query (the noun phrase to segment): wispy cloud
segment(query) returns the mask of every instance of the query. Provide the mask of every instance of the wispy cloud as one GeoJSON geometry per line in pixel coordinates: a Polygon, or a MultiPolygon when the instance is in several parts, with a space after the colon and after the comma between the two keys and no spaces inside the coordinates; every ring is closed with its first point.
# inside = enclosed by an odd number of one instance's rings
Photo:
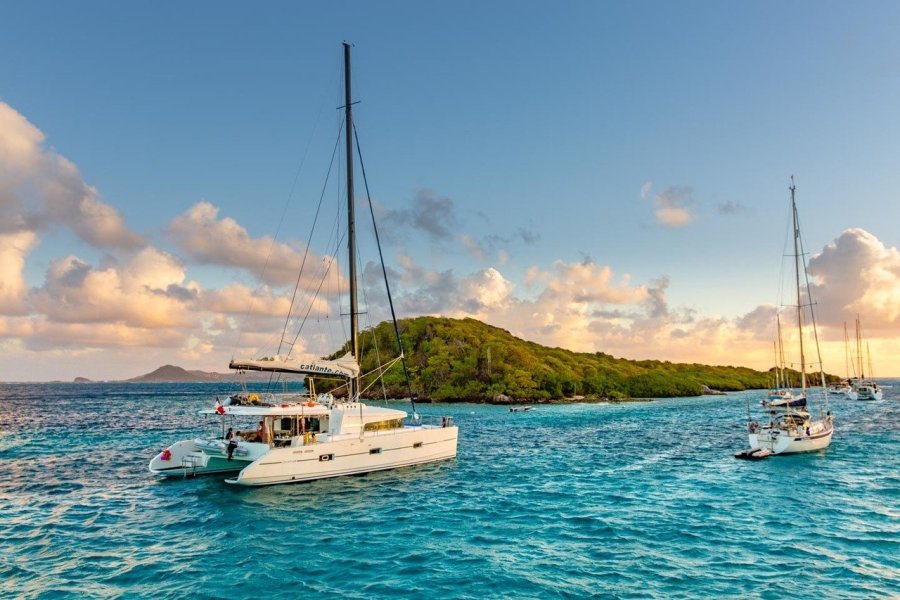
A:
{"type": "Polygon", "coordinates": [[[423,232],[431,241],[444,241],[452,239],[459,226],[459,221],[456,214],[454,201],[448,197],[438,197],[434,190],[428,189],[418,189],[415,194],[408,208],[396,210],[387,210],[386,221],[391,225],[386,229],[401,228],[412,229],[423,232]]]}
{"type": "Polygon", "coordinates": [[[727,201],[716,204],[716,209],[720,215],[731,216],[750,212],[749,208],[738,202],[734,201],[727,201]]]}
{"type": "Polygon", "coordinates": [[[686,186],[675,186],[668,188],[654,197],[653,201],[656,208],[656,217],[659,224],[671,228],[678,228],[686,226],[695,220],[693,196],[693,188],[686,186]]]}
{"type": "MultiPolygon", "coordinates": [[[[230,217],[218,218],[219,209],[209,202],[201,201],[182,214],[171,220],[167,229],[169,236],[187,258],[198,263],[237,267],[245,270],[255,278],[274,285],[285,285],[295,282],[303,260],[303,248],[277,242],[270,236],[252,238],[244,227],[230,217]]],[[[330,261],[310,251],[304,266],[304,280],[300,285],[305,289],[314,289],[330,261]]]]}

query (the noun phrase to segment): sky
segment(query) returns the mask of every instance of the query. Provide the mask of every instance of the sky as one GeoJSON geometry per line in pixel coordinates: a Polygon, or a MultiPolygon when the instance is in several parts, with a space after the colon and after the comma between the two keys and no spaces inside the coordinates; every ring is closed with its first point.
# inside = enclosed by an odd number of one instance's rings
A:
{"type": "MultiPolygon", "coordinates": [[[[843,324],[860,316],[875,376],[900,375],[900,116],[900,4],[893,2],[460,2],[72,3],[7,0],[0,23],[0,285],[0,381],[127,378],[168,364],[223,373],[231,356],[275,352],[281,337],[293,341],[298,314],[308,318],[292,350],[298,357],[332,352],[345,338],[340,239],[341,154],[326,180],[342,118],[342,40],[353,42],[354,115],[398,314],[478,318],[540,344],[631,358],[770,368],[776,307],[783,305],[791,175],[794,179],[826,371],[846,374],[843,324]],[[316,230],[311,229],[320,196],[326,200],[316,230]],[[295,308],[290,302],[303,263],[295,308]],[[325,271],[333,282],[315,290],[325,271]]],[[[387,317],[369,234],[359,239],[366,286],[364,326],[387,317]]],[[[357,170],[358,209],[367,218],[366,192],[357,170]]]]}

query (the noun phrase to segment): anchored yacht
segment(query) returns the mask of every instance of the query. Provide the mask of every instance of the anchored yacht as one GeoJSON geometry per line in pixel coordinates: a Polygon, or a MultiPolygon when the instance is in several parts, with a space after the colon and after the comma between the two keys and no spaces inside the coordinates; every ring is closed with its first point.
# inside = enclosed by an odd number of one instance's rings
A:
{"type": "MultiPolygon", "coordinates": [[[[199,413],[202,417],[219,419],[214,434],[176,442],[154,457],[149,464],[150,471],[161,476],[179,476],[224,473],[237,473],[226,481],[232,484],[254,486],[296,482],[383,470],[450,459],[457,455],[458,429],[449,416],[421,417],[416,411],[411,381],[404,362],[403,348],[383,261],[382,269],[399,355],[367,373],[361,373],[358,315],[355,209],[353,178],[354,128],[353,124],[350,73],[350,44],[344,43],[345,100],[343,129],[346,139],[347,241],[347,282],[349,289],[350,350],[340,358],[298,359],[289,354],[233,359],[228,366],[238,372],[263,371],[278,377],[291,375],[305,377],[306,394],[259,394],[246,391],[199,413]],[[402,364],[413,412],[365,404],[361,397],[390,367],[398,363],[402,364]],[[328,393],[317,395],[315,380],[337,380],[328,393]]],[[[375,239],[379,240],[370,201],[375,239]]],[[[279,352],[286,337],[282,334],[279,352]]]]}

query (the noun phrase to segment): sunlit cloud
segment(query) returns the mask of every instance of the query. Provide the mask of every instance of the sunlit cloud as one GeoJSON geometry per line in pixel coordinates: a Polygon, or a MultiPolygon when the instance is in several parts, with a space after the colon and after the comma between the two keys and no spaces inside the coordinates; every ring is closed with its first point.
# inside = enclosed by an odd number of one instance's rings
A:
{"type": "Polygon", "coordinates": [[[0,102],[0,232],[37,231],[53,226],[63,226],[70,229],[85,242],[95,247],[134,250],[146,244],[145,240],[126,226],[120,213],[113,207],[101,201],[97,190],[86,183],[73,163],[53,150],[45,147],[45,135],[8,104],[0,102]]]}
{"type": "Polygon", "coordinates": [[[868,332],[880,335],[900,335],[900,251],[894,247],[887,247],[876,237],[866,230],[855,228],[846,230],[831,243],[809,260],[809,271],[817,279],[811,290],[818,307],[818,315],[822,323],[835,328],[842,327],[842,322],[855,320],[855,314],[860,314],[868,332]]]}
{"type": "Polygon", "coordinates": [[[171,220],[168,227],[168,235],[188,259],[199,263],[241,268],[259,280],[274,285],[286,285],[296,282],[298,273],[303,264],[305,274],[301,285],[304,289],[315,288],[324,272],[329,269],[331,259],[309,252],[304,263],[303,249],[289,244],[276,242],[270,235],[253,239],[244,227],[230,217],[218,218],[219,208],[208,202],[203,201],[196,204],[184,213],[171,220]]]}
{"type": "Polygon", "coordinates": [[[671,228],[678,228],[686,226],[695,220],[695,215],[693,211],[693,189],[686,186],[678,186],[669,188],[653,197],[653,201],[656,208],[655,215],[659,224],[671,228]]]}
{"type": "Polygon", "coordinates": [[[29,252],[37,243],[37,237],[33,231],[20,231],[15,233],[0,234],[0,314],[11,315],[25,314],[27,312],[26,295],[27,288],[23,273],[26,257],[29,252]]]}

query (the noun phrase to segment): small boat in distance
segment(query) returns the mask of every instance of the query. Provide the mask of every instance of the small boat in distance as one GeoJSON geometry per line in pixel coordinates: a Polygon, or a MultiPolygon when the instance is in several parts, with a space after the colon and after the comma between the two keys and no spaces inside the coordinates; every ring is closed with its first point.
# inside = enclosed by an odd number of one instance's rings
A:
{"type": "Polygon", "coordinates": [[[530,411],[534,408],[531,406],[510,406],[509,408],[509,412],[525,412],[530,411]]]}
{"type": "Polygon", "coordinates": [[[735,458],[750,459],[764,458],[770,455],[796,453],[820,450],[830,445],[834,429],[833,417],[828,409],[824,370],[818,344],[818,338],[812,300],[807,284],[804,296],[801,292],[801,282],[808,282],[800,232],[793,177],[790,188],[793,231],[793,258],[795,279],[796,304],[792,306],[796,311],[800,360],[799,367],[801,389],[799,393],[769,393],[761,403],[766,417],[759,422],[752,419],[748,402],[748,434],[750,450],[736,453],[735,458]],[[803,333],[804,319],[807,311],[815,345],[820,387],[810,389],[807,385],[807,364],[803,333]],[[821,405],[816,407],[819,411],[818,415],[812,415],[807,401],[820,391],[821,405]],[[803,270],[801,281],[801,265],[803,270]]]}
{"type": "MultiPolygon", "coordinates": [[[[845,380],[829,385],[828,390],[829,394],[842,395],[852,400],[856,400],[858,396],[857,392],[853,387],[852,383],[854,379],[850,374],[851,363],[849,357],[849,339],[847,331],[846,322],[844,322],[845,359],[845,372],[847,375],[845,380]]],[[[855,371],[855,362],[852,367],[855,371]]]]}
{"type": "Polygon", "coordinates": [[[403,361],[403,348],[387,281],[387,269],[381,265],[400,355],[368,373],[361,373],[358,317],[356,239],[353,178],[353,162],[355,130],[353,124],[350,73],[350,43],[344,42],[345,99],[343,128],[346,136],[347,244],[350,336],[347,354],[329,359],[301,360],[278,352],[272,356],[232,359],[228,367],[240,371],[261,371],[279,375],[292,374],[305,377],[308,392],[269,394],[243,393],[199,413],[203,416],[220,419],[219,428],[212,437],[202,436],[177,442],[150,460],[149,471],[160,476],[195,475],[214,473],[237,472],[227,483],[254,486],[297,482],[384,470],[450,459],[457,455],[458,429],[449,416],[422,418],[416,411],[408,373],[406,379],[413,405],[411,418],[403,410],[367,405],[361,401],[363,377],[371,377],[377,382],[388,368],[403,361]],[[316,395],[314,378],[336,379],[340,384],[332,393],[316,395]],[[250,434],[234,431],[241,422],[245,432],[249,426],[250,434]]]}
{"type": "MultiPolygon", "coordinates": [[[[860,320],[857,314],[856,321],[856,335],[857,355],[856,355],[860,376],[851,381],[852,386],[857,395],[857,399],[866,401],[883,400],[883,390],[874,381],[866,378],[864,366],[864,359],[862,351],[862,337],[860,320]]],[[[871,353],[866,343],[869,377],[873,376],[872,375],[871,353]]]]}

